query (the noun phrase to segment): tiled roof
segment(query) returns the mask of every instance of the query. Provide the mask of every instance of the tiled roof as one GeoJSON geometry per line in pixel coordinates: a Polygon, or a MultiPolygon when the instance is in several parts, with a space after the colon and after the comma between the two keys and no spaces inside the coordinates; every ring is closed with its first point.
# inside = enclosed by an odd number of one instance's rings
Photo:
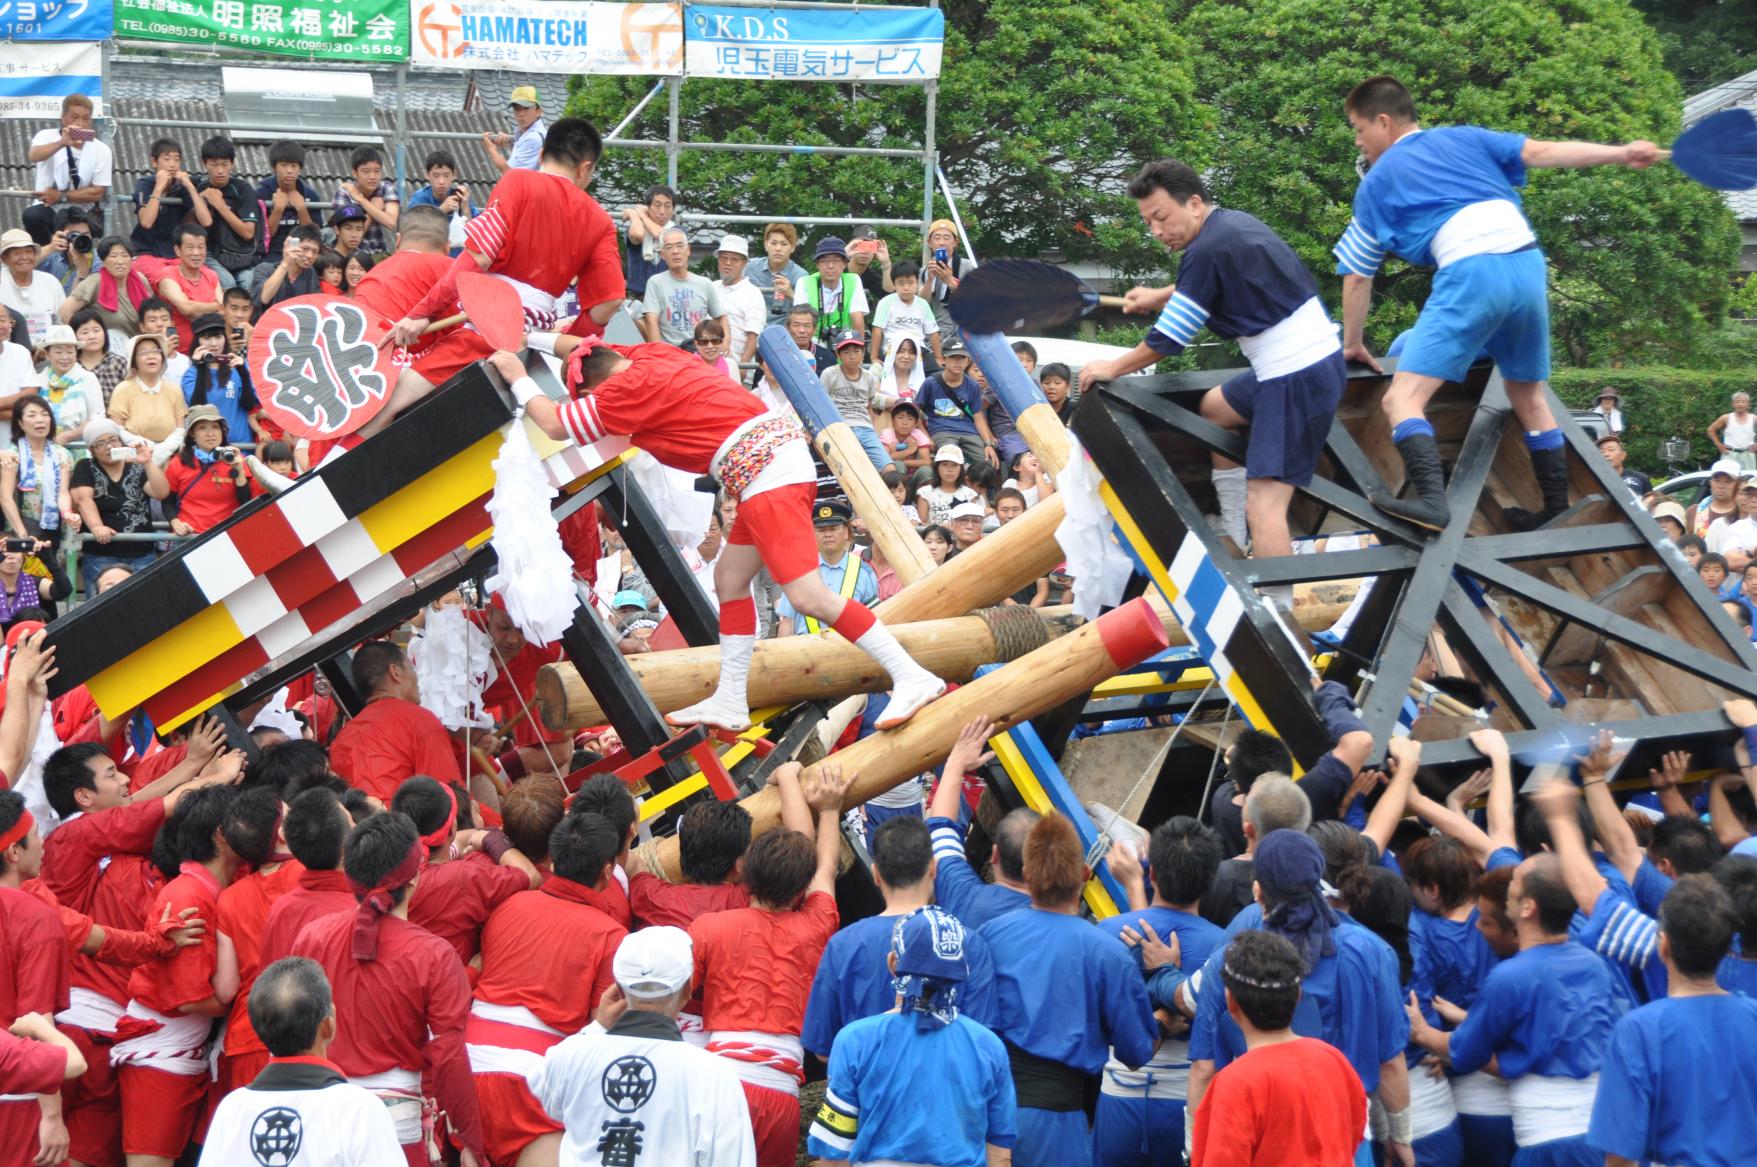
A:
{"type": "MultiPolygon", "coordinates": [[[[1683,108],[1684,125],[1688,126],[1712,114],[1729,108],[1742,107],[1757,113],[1757,71],[1753,71],[1704,91],[1687,99],[1683,108]]],[[[1757,223],[1757,189],[1738,192],[1723,192],[1723,196],[1740,223],[1757,223]]]]}

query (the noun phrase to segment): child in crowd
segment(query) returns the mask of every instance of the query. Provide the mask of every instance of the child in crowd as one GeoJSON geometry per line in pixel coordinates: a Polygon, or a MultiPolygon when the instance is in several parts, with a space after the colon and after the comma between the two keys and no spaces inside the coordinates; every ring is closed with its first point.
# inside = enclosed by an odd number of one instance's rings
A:
{"type": "Polygon", "coordinates": [[[348,256],[344,268],[344,288],[350,296],[355,292],[380,257],[357,251],[348,256]]]}
{"type": "Polygon", "coordinates": [[[1070,397],[1072,382],[1071,372],[1067,364],[1053,362],[1043,366],[1038,378],[1040,388],[1049,404],[1055,409],[1059,418],[1066,424],[1070,419],[1072,408],[1070,397]]]}
{"type": "Polygon", "coordinates": [[[919,356],[919,346],[915,340],[905,336],[893,345],[888,356],[888,364],[879,377],[887,392],[903,400],[912,400],[918,387],[924,379],[924,371],[919,356]]]}
{"type": "Polygon", "coordinates": [[[236,175],[236,147],[229,138],[217,134],[203,142],[199,152],[204,174],[195,184],[204,199],[209,189],[220,192],[219,200],[208,203],[213,221],[209,228],[207,267],[218,275],[222,289],[241,287],[248,291],[257,259],[260,230],[260,209],[250,186],[236,175]]]}
{"type": "Polygon", "coordinates": [[[174,325],[172,311],[168,304],[156,297],[150,297],[139,305],[141,334],[163,336],[164,377],[171,385],[180,386],[184,375],[192,366],[190,359],[179,351],[181,338],[174,325]]]}
{"type": "Polygon", "coordinates": [[[448,248],[454,257],[463,247],[465,226],[480,212],[471,199],[468,187],[457,180],[459,169],[456,159],[448,150],[434,150],[426,156],[423,168],[429,183],[414,192],[408,200],[408,207],[435,206],[449,217],[448,248]]]}
{"type": "Polygon", "coordinates": [[[1003,483],[1003,489],[1011,489],[1018,492],[1027,508],[1036,504],[1055,490],[1054,484],[1034,454],[1027,450],[1014,456],[1009,467],[1009,476],[1003,483]]]}
{"type": "Polygon", "coordinates": [[[890,272],[894,292],[880,299],[874,314],[871,353],[873,363],[881,365],[884,371],[883,379],[888,385],[894,380],[901,382],[904,378],[893,374],[899,347],[906,339],[910,344],[910,364],[907,370],[907,383],[912,390],[920,385],[925,375],[920,357],[923,347],[931,346],[936,364],[941,360],[940,335],[936,319],[926,300],[919,297],[919,269],[915,263],[905,260],[895,264],[890,272]]]}
{"type": "Polygon", "coordinates": [[[252,313],[252,302],[250,293],[241,286],[226,290],[222,298],[222,311],[228,334],[228,341],[233,351],[242,353],[247,351],[253,330],[252,313]]]}
{"type": "Polygon", "coordinates": [[[275,439],[264,442],[260,448],[259,455],[265,466],[276,473],[289,478],[296,477],[299,471],[295,463],[293,449],[287,441],[275,439]]]}
{"type": "Polygon", "coordinates": [[[376,255],[391,252],[400,210],[395,184],[385,179],[383,156],[373,146],[359,146],[350,156],[351,181],[339,184],[332,198],[337,214],[350,207],[359,208],[368,224],[358,245],[359,250],[376,255]]]}
{"type": "Polygon", "coordinates": [[[923,525],[942,525],[949,521],[953,508],[962,503],[978,501],[980,494],[968,484],[966,460],[963,450],[957,444],[947,443],[939,448],[933,456],[933,479],[930,485],[922,487],[917,494],[918,518],[923,525]]]}
{"type": "Polygon", "coordinates": [[[897,503],[901,517],[912,526],[919,521],[919,514],[910,495],[911,488],[909,482],[895,466],[882,471],[881,478],[897,503]]]}
{"type": "Polygon", "coordinates": [[[173,139],[159,138],[149,148],[151,172],[137,180],[134,198],[138,218],[129,240],[134,256],[154,256],[164,259],[175,259],[173,232],[189,216],[203,227],[211,225],[212,215],[210,206],[201,199],[191,176],[184,170],[180,145],[173,139]]]}
{"type": "Polygon", "coordinates": [[[313,268],[317,273],[321,291],[334,296],[343,296],[346,292],[346,257],[337,251],[326,251],[320,254],[313,268]]]}
{"type": "Polygon", "coordinates": [[[1034,347],[1029,341],[1015,341],[1011,346],[1025,372],[1029,375],[1035,376],[1037,361],[1037,353],[1034,347]]]}
{"type": "Polygon", "coordinates": [[[338,205],[332,212],[328,224],[333,233],[333,251],[344,260],[362,248],[369,229],[367,216],[360,207],[353,205],[338,205]]]}
{"type": "Polygon", "coordinates": [[[882,445],[890,456],[890,460],[904,473],[912,476],[918,471],[925,470],[930,464],[932,449],[928,435],[921,425],[922,419],[919,408],[909,401],[901,401],[891,407],[890,416],[891,423],[879,436],[882,445]]]}
{"type": "Polygon", "coordinates": [[[282,253],[287,235],[294,227],[319,225],[308,204],[319,200],[319,191],[301,177],[306,156],[303,146],[294,141],[284,140],[273,143],[268,152],[272,172],[258,183],[255,194],[262,206],[261,219],[267,236],[263,249],[263,255],[278,258],[282,253]]]}
{"type": "Polygon", "coordinates": [[[835,335],[833,346],[838,364],[820,373],[820,380],[831,402],[852,431],[875,468],[882,471],[891,465],[891,459],[872,424],[873,410],[886,411],[892,402],[881,394],[877,376],[865,367],[866,345],[860,333],[852,329],[843,329],[835,335]]]}
{"type": "Polygon", "coordinates": [[[1248,1052],[1217,1073],[1195,1112],[1194,1167],[1292,1163],[1339,1164],[1353,1162],[1366,1124],[1367,1098],[1360,1080],[1343,1053],[1315,1038],[1297,1036],[1290,1026],[1300,999],[1303,968],[1298,950],[1285,937],[1266,931],[1245,931],[1228,945],[1221,971],[1228,1014],[1243,1032],[1248,1052]]]}
{"type": "Polygon", "coordinates": [[[1719,596],[1726,583],[1728,572],[1727,559],[1718,553],[1704,551],[1697,559],[1695,568],[1702,582],[1719,596]]]}
{"type": "Polygon", "coordinates": [[[695,352],[704,362],[726,374],[735,383],[742,384],[737,366],[727,354],[726,330],[720,318],[707,317],[697,322],[694,331],[695,352]]]}

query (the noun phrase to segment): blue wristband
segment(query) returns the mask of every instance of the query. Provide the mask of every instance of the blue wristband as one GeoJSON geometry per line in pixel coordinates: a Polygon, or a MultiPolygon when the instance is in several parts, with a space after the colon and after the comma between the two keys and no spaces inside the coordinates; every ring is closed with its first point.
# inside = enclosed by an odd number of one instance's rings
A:
{"type": "Polygon", "coordinates": [[[1743,728],[1742,732],[1745,743],[1750,754],[1752,763],[1757,765],[1757,726],[1743,728]]]}

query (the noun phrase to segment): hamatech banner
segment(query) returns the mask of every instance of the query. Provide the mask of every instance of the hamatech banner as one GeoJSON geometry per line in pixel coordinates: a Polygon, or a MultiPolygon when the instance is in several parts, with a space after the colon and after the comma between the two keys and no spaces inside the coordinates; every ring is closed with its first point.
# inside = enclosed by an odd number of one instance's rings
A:
{"type": "Polygon", "coordinates": [[[408,0],[115,0],[115,36],[120,39],[148,39],[241,49],[286,56],[360,62],[400,62],[409,58],[408,0]]]}
{"type": "Polygon", "coordinates": [[[572,0],[414,0],[409,4],[413,63],[430,66],[589,74],[674,75],[682,72],[684,42],[681,4],[673,3],[607,3],[572,0]]]}

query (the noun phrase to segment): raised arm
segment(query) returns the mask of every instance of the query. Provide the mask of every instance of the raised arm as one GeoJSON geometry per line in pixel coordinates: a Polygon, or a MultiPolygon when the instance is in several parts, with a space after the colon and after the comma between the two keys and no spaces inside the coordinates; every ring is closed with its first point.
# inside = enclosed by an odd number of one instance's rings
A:
{"type": "Polygon", "coordinates": [[[1590,750],[1580,762],[1580,785],[1587,806],[1591,814],[1597,839],[1606,856],[1625,878],[1632,882],[1644,856],[1640,843],[1625,819],[1608,787],[1609,776],[1623,756],[1613,754],[1614,736],[1609,730],[1600,730],[1594,737],[1590,750]]]}
{"type": "MultiPolygon", "coordinates": [[[[1478,864],[1485,867],[1495,847],[1487,834],[1465,815],[1447,805],[1443,805],[1427,797],[1417,788],[1412,788],[1407,799],[1408,809],[1445,835],[1457,840],[1469,849],[1478,864]]],[[[1486,783],[1487,771],[1481,773],[1486,783]]]]}
{"type": "Polygon", "coordinates": [[[816,817],[816,854],[817,864],[810,890],[832,895],[839,862],[842,841],[839,823],[844,796],[858,775],[852,771],[844,776],[839,765],[833,759],[818,763],[806,800],[816,817]]]}
{"type": "Polygon", "coordinates": [[[1389,742],[1388,751],[1392,759],[1392,770],[1389,783],[1370,814],[1362,834],[1376,844],[1382,856],[1388,849],[1390,840],[1399,822],[1403,819],[1419,765],[1421,744],[1408,737],[1395,737],[1389,742]]]}
{"type": "Polygon", "coordinates": [[[948,754],[942,768],[940,781],[933,792],[928,817],[956,820],[959,816],[964,774],[992,760],[993,754],[986,749],[987,740],[993,733],[992,721],[986,716],[979,715],[963,727],[948,754]]]}
{"type": "Polygon", "coordinates": [[[784,827],[811,836],[814,830],[815,817],[801,786],[800,777],[804,767],[796,762],[786,762],[772,770],[767,782],[776,788],[781,801],[781,818],[784,827]]]}
{"type": "Polygon", "coordinates": [[[1590,915],[1599,897],[1609,885],[1593,864],[1578,819],[1579,792],[1571,783],[1552,779],[1542,783],[1532,797],[1542,813],[1549,828],[1552,849],[1560,861],[1566,882],[1581,912],[1590,915]]]}
{"type": "Polygon", "coordinates": [[[1491,774],[1486,807],[1487,831],[1494,848],[1516,848],[1517,842],[1510,752],[1504,736],[1497,730],[1484,728],[1470,734],[1471,743],[1489,759],[1491,774]]]}

